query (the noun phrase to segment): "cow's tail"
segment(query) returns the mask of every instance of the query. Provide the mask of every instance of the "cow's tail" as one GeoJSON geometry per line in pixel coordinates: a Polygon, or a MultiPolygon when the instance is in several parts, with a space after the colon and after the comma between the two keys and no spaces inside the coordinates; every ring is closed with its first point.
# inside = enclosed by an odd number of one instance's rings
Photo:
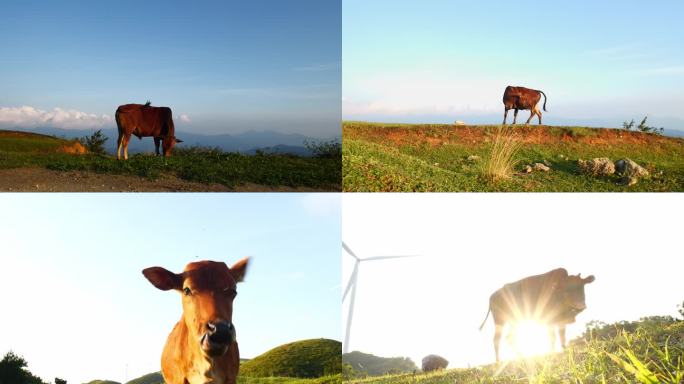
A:
{"type": "Polygon", "coordinates": [[[119,134],[119,137],[122,133],[122,127],[120,117],[121,112],[119,107],[116,111],[115,114],[115,120],[117,125],[117,129],[119,134]]]}
{"type": "Polygon", "coordinates": [[[544,96],[544,100],[543,109],[546,113],[547,110],[546,109],[546,102],[547,98],[543,91],[538,91],[544,96]]]}
{"type": "Polygon", "coordinates": [[[485,318],[482,323],[480,327],[479,328],[480,332],[482,330],[486,322],[491,311],[491,306],[489,306],[488,309],[488,311],[485,318]]]}

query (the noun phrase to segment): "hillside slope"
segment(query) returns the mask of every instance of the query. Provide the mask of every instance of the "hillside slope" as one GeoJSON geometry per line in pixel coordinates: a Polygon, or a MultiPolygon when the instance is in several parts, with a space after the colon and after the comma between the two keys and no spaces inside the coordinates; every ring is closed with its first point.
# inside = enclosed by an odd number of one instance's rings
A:
{"type": "Polygon", "coordinates": [[[527,126],[516,126],[511,129],[513,139],[519,148],[514,158],[516,174],[512,178],[494,183],[483,177],[482,166],[490,158],[494,139],[501,126],[476,126],[387,124],[358,122],[344,122],[343,127],[343,191],[621,191],[684,191],[684,139],[616,129],[575,127],[527,126]],[[617,175],[596,177],[581,173],[577,160],[607,157],[613,161],[628,158],[648,169],[650,176],[629,187],[623,184],[617,175]],[[548,172],[523,173],[524,166],[545,162],[552,169],[548,172]]]}
{"type": "Polygon", "coordinates": [[[279,346],[242,364],[240,371],[240,376],[262,377],[277,376],[311,378],[338,374],[342,373],[341,350],[341,342],[328,339],[311,339],[298,341],[279,346]]]}
{"type": "Polygon", "coordinates": [[[385,358],[357,351],[354,351],[349,353],[343,354],[342,359],[343,363],[349,364],[354,371],[372,376],[384,375],[390,373],[407,373],[416,371],[418,368],[410,358],[399,357],[385,358]]]}
{"type": "Polygon", "coordinates": [[[667,383],[678,384],[684,382],[684,321],[667,316],[654,316],[631,322],[620,322],[612,324],[595,323],[589,327],[583,336],[571,342],[566,351],[550,355],[510,361],[497,366],[493,364],[474,368],[451,369],[424,374],[413,374],[391,375],[361,378],[349,378],[348,384],[372,383],[385,384],[398,384],[402,383],[423,384],[483,383],[496,384],[521,383],[583,383],[587,384],[600,383],[667,383]]]}

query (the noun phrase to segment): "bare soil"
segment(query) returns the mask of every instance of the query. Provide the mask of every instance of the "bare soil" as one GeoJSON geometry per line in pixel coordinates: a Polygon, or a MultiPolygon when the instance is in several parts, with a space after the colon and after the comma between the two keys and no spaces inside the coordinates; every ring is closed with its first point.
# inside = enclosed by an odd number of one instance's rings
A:
{"type": "Polygon", "coordinates": [[[128,175],[108,175],[91,172],[77,171],[62,172],[49,170],[41,168],[0,169],[0,192],[232,192],[306,192],[319,190],[308,188],[295,188],[284,186],[270,186],[248,183],[232,189],[221,184],[209,184],[187,181],[172,175],[164,175],[154,180],[128,175]]]}

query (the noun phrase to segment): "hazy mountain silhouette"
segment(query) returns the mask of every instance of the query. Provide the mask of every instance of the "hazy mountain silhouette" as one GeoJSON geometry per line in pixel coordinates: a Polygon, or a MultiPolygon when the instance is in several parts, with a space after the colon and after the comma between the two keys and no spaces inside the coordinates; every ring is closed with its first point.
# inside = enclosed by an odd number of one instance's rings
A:
{"type": "MultiPolygon", "coordinates": [[[[287,134],[271,131],[257,131],[252,130],[237,134],[207,135],[181,131],[176,131],[176,137],[184,141],[177,146],[189,147],[194,146],[217,147],[227,152],[239,152],[253,155],[258,150],[270,153],[286,153],[307,156],[311,155],[311,151],[304,146],[304,141],[318,142],[322,140],[299,134],[287,134]]],[[[18,130],[44,134],[70,139],[92,135],[97,129],[88,129],[80,130],[43,127],[30,129],[14,128],[18,130]]],[[[140,139],[132,136],[129,145],[129,153],[154,152],[154,143],[151,137],[140,139]]],[[[102,129],[102,131],[109,139],[104,146],[108,153],[116,153],[116,141],[118,134],[115,128],[102,129]]]]}

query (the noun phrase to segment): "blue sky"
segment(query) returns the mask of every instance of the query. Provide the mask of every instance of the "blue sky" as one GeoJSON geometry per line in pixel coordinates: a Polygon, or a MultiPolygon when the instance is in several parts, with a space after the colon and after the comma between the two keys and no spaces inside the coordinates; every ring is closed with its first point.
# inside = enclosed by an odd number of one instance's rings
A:
{"type": "Polygon", "coordinates": [[[143,195],[93,194],[6,195],[0,200],[0,240],[3,246],[0,268],[3,273],[3,315],[0,319],[0,355],[13,350],[27,359],[31,371],[49,381],[58,376],[76,384],[100,378],[123,382],[128,371],[128,380],[159,369],[161,352],[167,336],[182,314],[178,293],[159,291],[140,274],[145,267],[160,266],[179,273],[188,262],[204,259],[225,261],[229,265],[245,256],[252,256],[252,260],[235,302],[234,317],[242,357],[251,358],[281,344],[301,339],[324,337],[341,340],[340,275],[340,194],[248,194],[147,194],[143,195]]]}
{"type": "Polygon", "coordinates": [[[117,106],[124,103],[151,100],[154,105],[171,106],[179,130],[214,133],[233,133],[252,129],[302,133],[317,137],[328,137],[339,134],[341,74],[341,1],[298,0],[285,2],[276,0],[236,1],[209,1],[198,4],[181,1],[119,1],[115,3],[83,1],[10,1],[0,5],[0,45],[4,48],[0,65],[0,109],[0,125],[8,126],[12,122],[29,125],[57,114],[52,123],[68,128],[82,128],[88,125],[115,125],[111,119],[117,106]],[[39,111],[15,110],[24,105],[39,111]]]}
{"type": "Polygon", "coordinates": [[[420,1],[398,0],[344,0],[343,8],[343,119],[440,122],[455,121],[500,123],[503,116],[502,94],[506,85],[520,85],[543,90],[549,98],[545,118],[548,123],[580,123],[621,125],[622,121],[649,115],[652,122],[664,125],[668,128],[684,129],[684,52],[681,48],[684,34],[681,17],[684,12],[684,3],[675,0],[652,3],[631,0],[619,2],[576,1],[572,2],[500,1],[475,2],[443,0],[420,1]]]}

